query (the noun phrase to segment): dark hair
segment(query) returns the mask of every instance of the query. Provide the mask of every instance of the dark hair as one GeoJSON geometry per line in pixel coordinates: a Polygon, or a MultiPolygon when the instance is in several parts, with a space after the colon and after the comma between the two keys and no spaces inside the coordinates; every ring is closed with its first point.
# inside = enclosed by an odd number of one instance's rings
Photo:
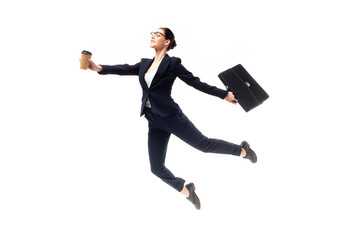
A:
{"type": "Polygon", "coordinates": [[[175,37],[173,33],[169,28],[161,27],[160,29],[164,30],[165,34],[165,39],[170,40],[170,43],[167,49],[168,51],[176,47],[177,45],[176,40],[175,42],[175,37]]]}

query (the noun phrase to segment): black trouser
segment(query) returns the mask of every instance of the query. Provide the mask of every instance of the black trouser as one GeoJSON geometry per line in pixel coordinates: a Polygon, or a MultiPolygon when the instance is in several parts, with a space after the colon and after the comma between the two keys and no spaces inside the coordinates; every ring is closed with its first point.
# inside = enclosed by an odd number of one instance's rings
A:
{"type": "Polygon", "coordinates": [[[181,113],[174,117],[161,117],[152,113],[150,108],[145,108],[145,116],[149,123],[148,142],[148,147],[151,169],[152,173],[153,173],[165,182],[180,192],[184,186],[185,180],[174,176],[169,169],[165,168],[165,160],[168,142],[171,134],[175,135],[188,144],[201,151],[214,153],[229,154],[240,156],[242,146],[221,140],[208,138],[202,134],[186,116],[182,113],[181,113]]]}

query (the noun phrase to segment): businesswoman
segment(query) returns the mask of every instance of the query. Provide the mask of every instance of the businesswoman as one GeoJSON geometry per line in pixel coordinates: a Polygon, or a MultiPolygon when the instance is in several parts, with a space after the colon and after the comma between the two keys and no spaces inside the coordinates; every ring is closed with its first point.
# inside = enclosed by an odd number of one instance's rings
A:
{"type": "Polygon", "coordinates": [[[174,175],[170,170],[165,167],[165,158],[169,139],[172,134],[178,137],[188,144],[201,151],[206,152],[237,155],[246,158],[255,163],[257,159],[255,152],[251,149],[248,143],[244,141],[239,145],[217,139],[212,139],[203,135],[185,115],[171,96],[171,92],[174,81],[178,78],[200,91],[226,100],[231,103],[236,104],[236,99],[232,93],[207,84],[201,81],[185,68],[182,64],[180,58],[174,57],[170,57],[167,52],[177,46],[173,32],[167,28],[159,28],[156,32],[152,32],[150,45],[155,51],[155,57],[152,59],[143,59],[138,63],[134,65],[123,64],[121,65],[96,65],[93,61],[89,60],[90,64],[89,69],[97,72],[103,75],[107,74],[128,75],[138,75],[140,84],[142,88],[142,102],[140,116],[144,115],[148,121],[148,149],[151,168],[152,173],[181,193],[189,200],[193,203],[196,209],[200,209],[200,201],[195,192],[195,187],[194,183],[185,184],[185,180],[174,175]]]}

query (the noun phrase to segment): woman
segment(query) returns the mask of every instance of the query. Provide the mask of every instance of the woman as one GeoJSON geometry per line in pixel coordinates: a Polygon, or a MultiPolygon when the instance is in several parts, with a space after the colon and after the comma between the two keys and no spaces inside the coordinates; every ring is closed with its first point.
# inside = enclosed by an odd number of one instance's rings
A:
{"type": "Polygon", "coordinates": [[[90,64],[88,68],[101,74],[138,75],[141,87],[143,92],[142,99],[141,112],[140,116],[144,115],[148,121],[149,132],[148,133],[148,149],[152,174],[153,173],[165,182],[181,193],[189,200],[193,203],[196,209],[200,209],[200,201],[195,192],[195,185],[192,183],[185,185],[185,180],[174,176],[169,169],[165,168],[165,159],[169,138],[172,133],[190,145],[204,152],[208,152],[237,155],[246,158],[255,163],[257,159],[255,152],[251,149],[248,143],[244,141],[239,145],[216,139],[209,139],[200,132],[184,114],[171,97],[171,90],[174,82],[177,77],[184,81],[187,84],[205,93],[224,99],[229,102],[235,104],[237,101],[232,92],[228,92],[202,82],[183,66],[180,58],[170,57],[167,52],[177,46],[174,35],[170,29],[166,28],[159,28],[156,32],[152,32],[150,47],[155,50],[155,57],[152,59],[143,59],[138,63],[134,65],[122,64],[124,65],[96,65],[93,61],[89,60],[90,64]]]}

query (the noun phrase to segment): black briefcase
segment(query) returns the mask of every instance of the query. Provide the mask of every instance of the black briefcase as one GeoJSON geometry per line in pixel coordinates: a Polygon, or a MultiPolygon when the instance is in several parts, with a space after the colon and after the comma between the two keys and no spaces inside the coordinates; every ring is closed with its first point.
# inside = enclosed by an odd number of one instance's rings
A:
{"type": "Polygon", "coordinates": [[[219,74],[218,76],[223,83],[228,89],[228,90],[232,92],[238,100],[238,102],[243,109],[247,112],[263,103],[269,96],[264,90],[251,76],[241,64],[239,64],[219,74]]]}

